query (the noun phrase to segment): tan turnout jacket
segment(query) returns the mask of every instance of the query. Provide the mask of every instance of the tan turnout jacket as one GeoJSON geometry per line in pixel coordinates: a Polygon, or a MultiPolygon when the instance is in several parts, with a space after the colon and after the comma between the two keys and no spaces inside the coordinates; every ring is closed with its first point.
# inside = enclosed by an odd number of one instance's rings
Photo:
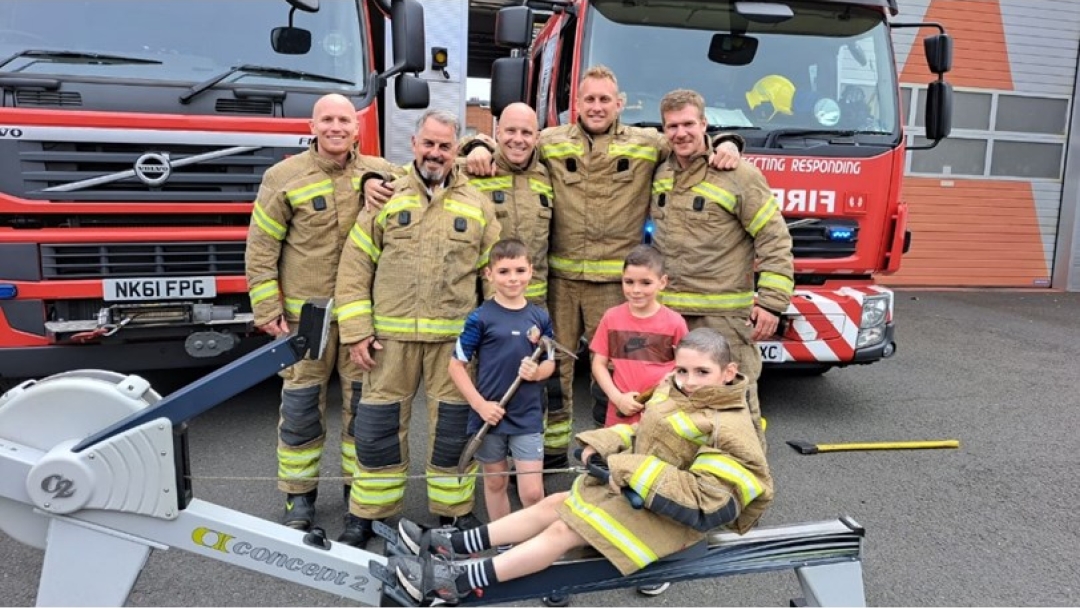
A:
{"type": "Polygon", "coordinates": [[[702,388],[688,397],[667,379],[658,386],[638,424],[617,426],[580,433],[577,440],[605,456],[615,484],[633,489],[645,500],[645,509],[634,510],[627,500],[593,478],[583,475],[575,481],[568,499],[559,508],[559,517],[611,561],[625,575],[704,539],[708,531],[723,525],[744,534],[757,522],[773,499],[773,481],[745,400],[747,381],[741,374],[733,385],[702,388]]]}
{"type": "Polygon", "coordinates": [[[327,298],[332,296],[342,246],[360,208],[360,177],[367,171],[394,172],[393,165],[381,158],[365,156],[352,152],[344,167],[319,155],[313,143],[309,150],[279,162],[265,172],[252,212],[245,254],[246,275],[256,325],[268,324],[284,313],[289,320],[297,319],[304,300],[314,297],[327,298]]]}
{"type": "Polygon", "coordinates": [[[454,341],[463,328],[466,315],[478,305],[477,273],[487,262],[491,247],[498,239],[500,227],[491,204],[483,194],[470,185],[465,173],[454,167],[440,189],[432,197],[414,170],[393,182],[394,194],[381,210],[360,212],[344,246],[338,271],[335,302],[342,344],[351,344],[373,335],[380,339],[426,342],[454,341]]]}

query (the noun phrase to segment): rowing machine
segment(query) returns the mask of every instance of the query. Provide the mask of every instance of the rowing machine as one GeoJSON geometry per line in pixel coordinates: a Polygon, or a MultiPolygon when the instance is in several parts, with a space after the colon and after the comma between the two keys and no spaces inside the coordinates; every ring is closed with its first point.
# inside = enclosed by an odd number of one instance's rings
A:
{"type": "MultiPolygon", "coordinates": [[[[188,421],[306,357],[321,357],[329,324],[330,301],[305,304],[298,332],[264,346],[162,399],[141,377],[96,370],[72,371],[21,384],[0,397],[0,529],[16,540],[45,550],[36,600],[37,605],[124,605],[152,549],[177,548],[374,606],[396,596],[396,581],[385,571],[386,557],[326,540],[317,530],[305,533],[192,497],[186,430],[188,421]]],[[[580,593],[661,582],[795,568],[809,605],[864,605],[861,566],[862,529],[848,519],[836,521],[756,529],[743,536],[725,533],[711,535],[707,542],[624,577],[599,555],[571,554],[544,572],[487,588],[482,598],[470,598],[469,603],[505,602],[547,596],[553,592],[580,593]]]]}

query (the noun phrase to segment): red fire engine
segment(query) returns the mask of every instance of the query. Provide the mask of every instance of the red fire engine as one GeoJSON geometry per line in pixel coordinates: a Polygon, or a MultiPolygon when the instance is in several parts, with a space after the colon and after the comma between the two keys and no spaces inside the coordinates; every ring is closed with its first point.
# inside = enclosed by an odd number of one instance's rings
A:
{"type": "Polygon", "coordinates": [[[417,0],[198,0],[162,0],[141,3],[124,0],[6,0],[0,4],[0,302],[0,377],[33,377],[78,368],[105,368],[127,371],[222,363],[265,341],[254,333],[244,272],[244,249],[250,212],[265,168],[309,146],[312,105],[322,94],[341,93],[357,105],[364,153],[379,154],[382,114],[377,104],[388,78],[395,77],[395,99],[400,108],[424,107],[428,101],[427,83],[403,73],[425,69],[423,9],[417,0]],[[386,16],[391,18],[394,64],[383,60],[386,16]]]}
{"type": "Polygon", "coordinates": [[[689,87],[704,95],[710,132],[737,132],[747,140],[746,159],[763,170],[787,219],[794,243],[796,291],[775,338],[759,344],[765,365],[821,373],[835,366],[872,363],[895,353],[893,292],[877,283],[875,276],[895,272],[910,243],[906,204],[899,198],[907,150],[932,147],[950,131],[951,89],[942,76],[951,68],[951,41],[938,24],[906,24],[889,21],[898,11],[896,0],[782,0],[762,2],[727,0],[569,0],[528,3],[553,12],[533,41],[533,11],[527,6],[506,7],[497,15],[496,43],[516,49],[512,56],[496,60],[492,70],[492,110],[497,115],[509,102],[525,100],[537,109],[543,127],[576,120],[574,105],[579,76],[588,66],[602,64],[613,68],[626,99],[620,121],[631,125],[660,127],[659,99],[670,90],[689,87]],[[903,132],[909,110],[898,86],[892,31],[899,27],[925,27],[940,31],[923,39],[928,66],[938,79],[928,85],[925,108],[920,109],[925,135],[903,132]]]}

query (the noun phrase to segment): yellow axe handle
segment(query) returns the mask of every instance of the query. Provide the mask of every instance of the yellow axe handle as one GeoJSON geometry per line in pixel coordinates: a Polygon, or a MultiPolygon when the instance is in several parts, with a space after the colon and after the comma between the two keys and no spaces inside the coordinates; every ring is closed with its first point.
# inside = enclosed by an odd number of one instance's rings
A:
{"type": "Polygon", "coordinates": [[[864,450],[920,449],[959,448],[960,440],[932,440],[928,441],[903,441],[825,444],[816,445],[818,452],[864,450]]]}

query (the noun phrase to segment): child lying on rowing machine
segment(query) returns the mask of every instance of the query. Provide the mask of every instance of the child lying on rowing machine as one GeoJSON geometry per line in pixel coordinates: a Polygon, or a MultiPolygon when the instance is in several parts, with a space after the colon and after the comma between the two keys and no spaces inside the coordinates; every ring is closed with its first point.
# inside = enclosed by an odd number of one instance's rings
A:
{"type": "Polygon", "coordinates": [[[590,545],[612,562],[624,576],[703,540],[707,532],[723,525],[743,534],[757,522],[773,498],[772,479],[745,399],[747,380],[737,372],[728,343],[718,331],[701,327],[688,333],[676,348],[674,372],[657,387],[639,423],[582,432],[576,438],[585,446],[581,458],[587,463],[594,453],[604,457],[611,474],[607,485],[590,475],[579,475],[569,492],[553,494],[535,505],[478,528],[461,532],[429,531],[404,518],[398,523],[401,540],[417,557],[393,556],[387,564],[406,592],[418,602],[434,597],[454,604],[477,589],[542,571],[571,549],[590,545]],[[496,546],[514,543],[513,549],[492,558],[455,563],[454,557],[465,557],[496,546]],[[621,492],[628,487],[644,499],[645,509],[635,510],[621,492]],[[424,579],[425,568],[432,574],[424,579]]]}

